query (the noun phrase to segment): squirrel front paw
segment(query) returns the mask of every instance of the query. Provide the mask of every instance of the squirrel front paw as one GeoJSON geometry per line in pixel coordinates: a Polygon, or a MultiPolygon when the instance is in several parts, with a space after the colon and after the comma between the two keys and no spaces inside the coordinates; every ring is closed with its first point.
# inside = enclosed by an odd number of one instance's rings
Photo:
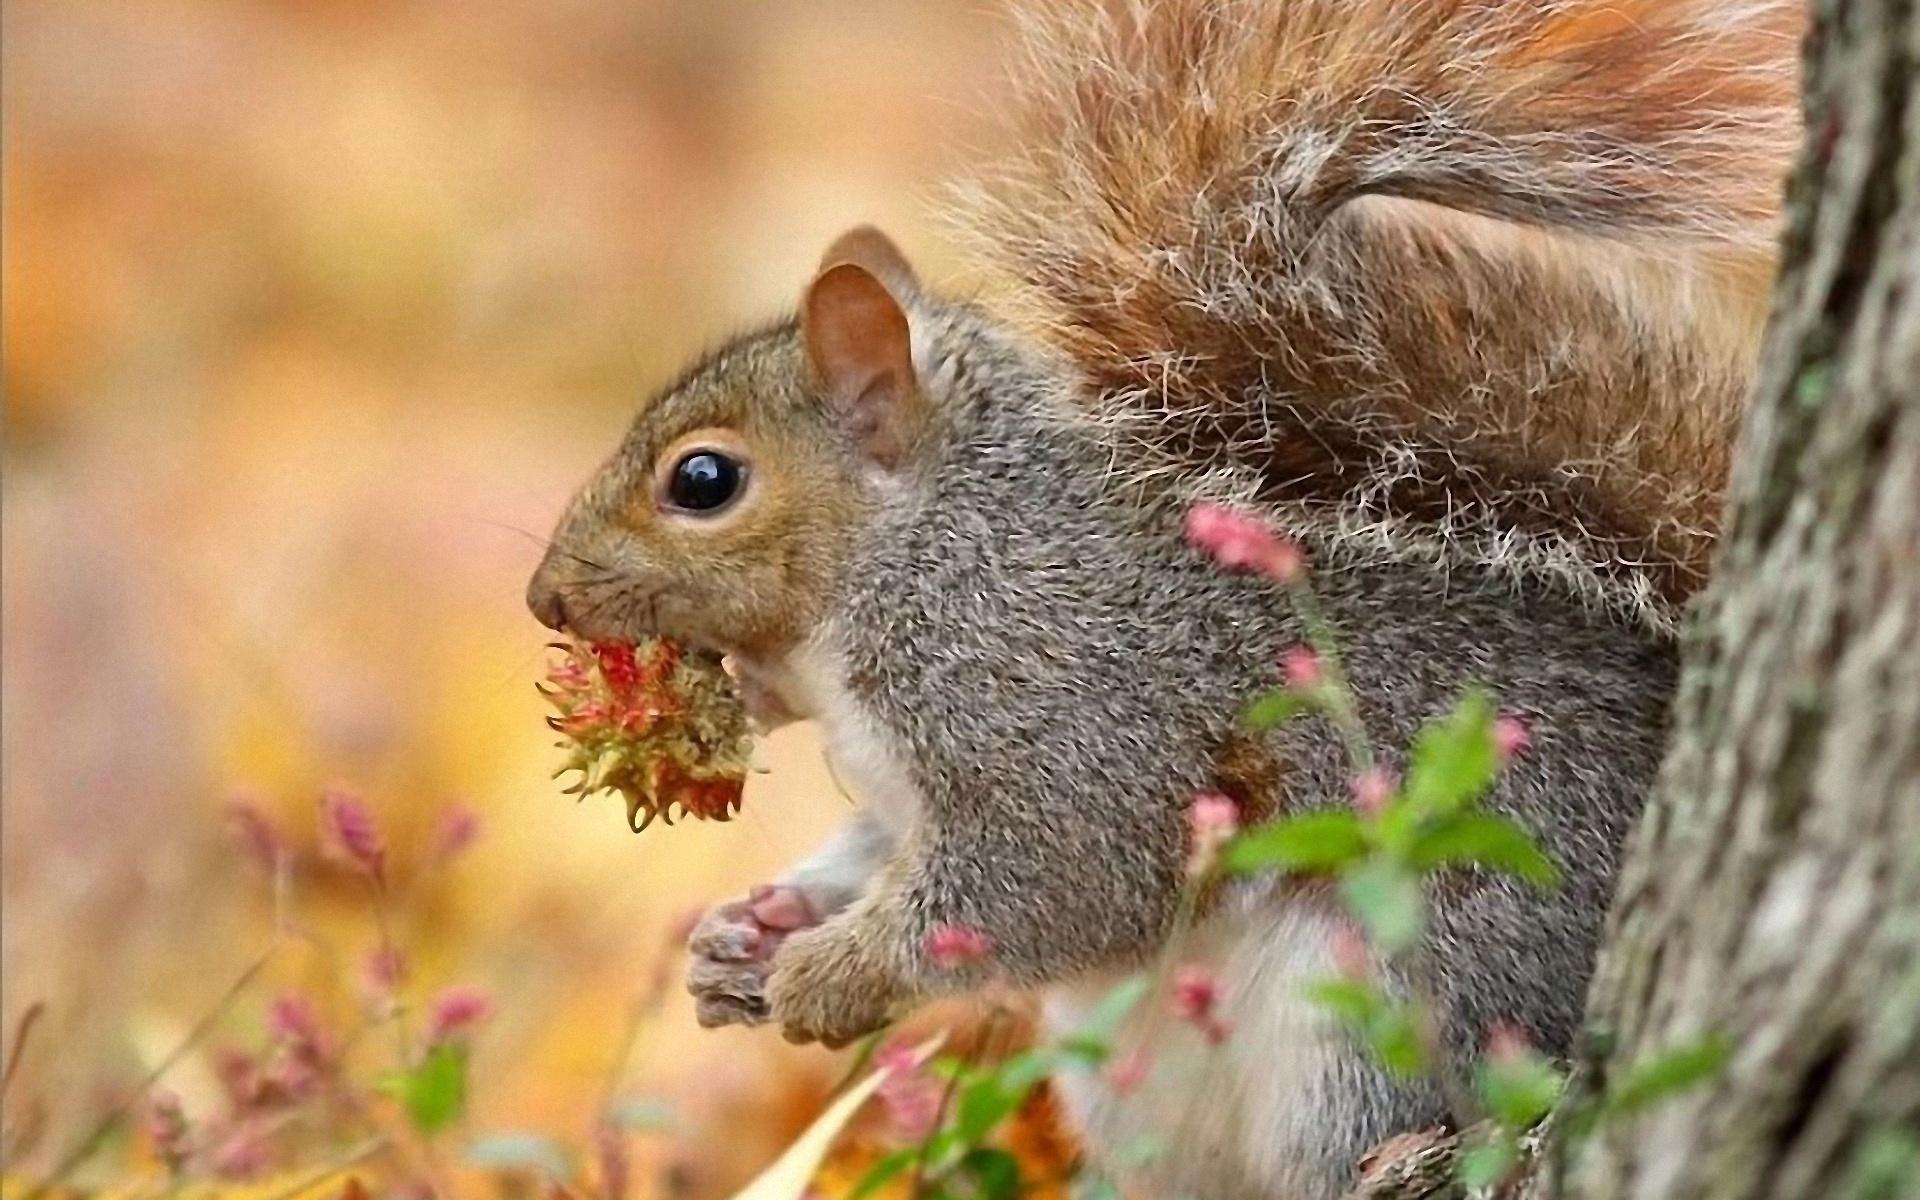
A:
{"type": "Polygon", "coordinates": [[[696,1019],[705,1028],[734,1024],[755,1025],[767,1021],[770,1011],[766,988],[776,951],[791,933],[819,924],[826,914],[820,905],[802,889],[787,885],[764,885],[753,889],[747,897],[721,905],[708,912],[689,936],[687,945],[692,958],[688,968],[687,987],[696,999],[696,1019]]]}
{"type": "Polygon", "coordinates": [[[886,1025],[903,993],[897,978],[873,952],[874,939],[864,936],[857,924],[839,922],[796,934],[779,947],[765,993],[768,1012],[790,1042],[818,1042],[830,1048],[840,1048],[886,1025]]]}

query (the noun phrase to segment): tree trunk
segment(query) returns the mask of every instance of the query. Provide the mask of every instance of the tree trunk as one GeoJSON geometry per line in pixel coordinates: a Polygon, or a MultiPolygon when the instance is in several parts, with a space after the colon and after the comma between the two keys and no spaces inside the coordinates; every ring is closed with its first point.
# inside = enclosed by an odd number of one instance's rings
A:
{"type": "Polygon", "coordinates": [[[1920,1197],[1920,81],[1920,5],[1914,0],[1821,0],[1807,52],[1808,146],[1790,190],[1791,223],[1762,376],[1736,468],[1730,526],[1711,590],[1690,627],[1673,743],[1621,885],[1590,1009],[1601,1052],[1596,1083],[1663,1050],[1719,1030],[1733,1049],[1722,1071],[1634,1121],[1608,1126],[1586,1146],[1571,1172],[1571,1195],[1601,1199],[1920,1197]]]}

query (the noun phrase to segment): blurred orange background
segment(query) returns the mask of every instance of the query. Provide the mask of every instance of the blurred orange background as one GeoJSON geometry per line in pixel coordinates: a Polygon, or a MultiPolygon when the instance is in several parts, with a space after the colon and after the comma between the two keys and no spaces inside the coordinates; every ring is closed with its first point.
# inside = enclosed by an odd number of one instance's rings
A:
{"type": "MultiPolygon", "coordinates": [[[[932,221],[942,176],[990,149],[1002,16],[970,0],[11,0],[4,9],[4,878],[0,1002],[8,1035],[35,1002],[46,1006],[7,1099],[14,1131],[39,1130],[14,1170],[43,1170],[88,1122],[173,1047],[274,935],[272,887],[236,847],[225,813],[236,791],[251,795],[302,848],[293,915],[301,929],[221,1026],[252,1037],[266,996],[298,988],[344,1023],[356,1005],[353,967],[376,943],[361,880],[313,853],[315,802],[330,784],[358,789],[383,825],[400,878],[412,878],[442,806],[461,800],[480,812],[485,834],[463,859],[410,885],[398,912],[418,995],[452,982],[486,988],[496,1011],[475,1048],[471,1130],[531,1129],[579,1142],[620,1059],[624,1026],[684,911],[734,895],[807,849],[845,811],[805,730],[770,738],[739,820],[628,834],[614,799],[574,805],[547,776],[557,760],[535,691],[544,634],[523,610],[520,590],[568,493],[614,445],[637,399],[710,344],[789,305],[821,248],[844,226],[870,219],[891,230],[936,281],[959,271],[932,221]]],[[[632,1049],[631,1090],[674,1105],[672,1129],[644,1150],[642,1194],[725,1195],[789,1139],[845,1064],[762,1031],[698,1032],[678,985],[632,1049]]],[[[217,1086],[198,1051],[167,1076],[191,1108],[217,1086]]]]}

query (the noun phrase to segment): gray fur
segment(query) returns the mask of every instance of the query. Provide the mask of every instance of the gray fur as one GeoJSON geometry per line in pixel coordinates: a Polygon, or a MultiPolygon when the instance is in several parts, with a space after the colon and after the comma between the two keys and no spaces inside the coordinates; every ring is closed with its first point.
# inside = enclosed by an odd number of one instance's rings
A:
{"type": "MultiPolygon", "coordinates": [[[[945,921],[981,926],[996,940],[996,964],[1027,983],[1049,984],[1146,960],[1166,939],[1181,887],[1187,801],[1213,777],[1213,756],[1250,696],[1279,683],[1277,653],[1303,636],[1281,588],[1261,577],[1225,572],[1181,541],[1181,495],[1143,492],[1111,471],[1104,432],[1075,418],[1068,387],[965,319],[945,315],[943,433],[903,485],[891,490],[846,562],[830,620],[853,690],[903,750],[925,807],[904,902],[908,941],[945,921]]],[[[1548,897],[1476,872],[1441,879],[1415,984],[1431,990],[1443,1019],[1450,1070],[1464,1072],[1495,1021],[1517,1023],[1548,1051],[1565,1053],[1573,1036],[1619,849],[1657,766],[1675,655],[1664,637],[1597,612],[1573,591],[1463,563],[1450,572],[1346,554],[1325,543],[1313,546],[1313,584],[1339,632],[1364,721],[1390,757],[1474,682],[1531,723],[1532,747],[1502,778],[1490,803],[1526,824],[1565,871],[1565,887],[1548,897]]],[[[1395,1087],[1352,1046],[1323,1095],[1321,1161],[1348,1169],[1367,1148],[1395,1131],[1444,1119],[1435,1090],[1395,1087]]],[[[1346,802],[1350,775],[1338,738],[1311,719],[1277,735],[1285,811],[1346,802]]],[[[1260,903],[1325,903],[1259,886],[1260,903]]]]}

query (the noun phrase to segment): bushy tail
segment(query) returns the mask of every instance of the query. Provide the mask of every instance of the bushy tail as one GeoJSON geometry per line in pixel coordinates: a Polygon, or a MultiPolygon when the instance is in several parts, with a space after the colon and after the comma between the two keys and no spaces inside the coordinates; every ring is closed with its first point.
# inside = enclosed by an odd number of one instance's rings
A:
{"type": "Polygon", "coordinates": [[[963,193],[964,228],[987,261],[1013,280],[1021,313],[1089,373],[1104,418],[1165,469],[1237,468],[1276,507],[1331,516],[1348,543],[1554,571],[1661,623],[1700,582],[1715,533],[1731,432],[1741,408],[1764,315],[1784,168],[1796,139],[1798,0],[1138,0],[1118,4],[1025,0],[1027,60],[1014,70],[1024,114],[1010,159],[963,193]]]}

